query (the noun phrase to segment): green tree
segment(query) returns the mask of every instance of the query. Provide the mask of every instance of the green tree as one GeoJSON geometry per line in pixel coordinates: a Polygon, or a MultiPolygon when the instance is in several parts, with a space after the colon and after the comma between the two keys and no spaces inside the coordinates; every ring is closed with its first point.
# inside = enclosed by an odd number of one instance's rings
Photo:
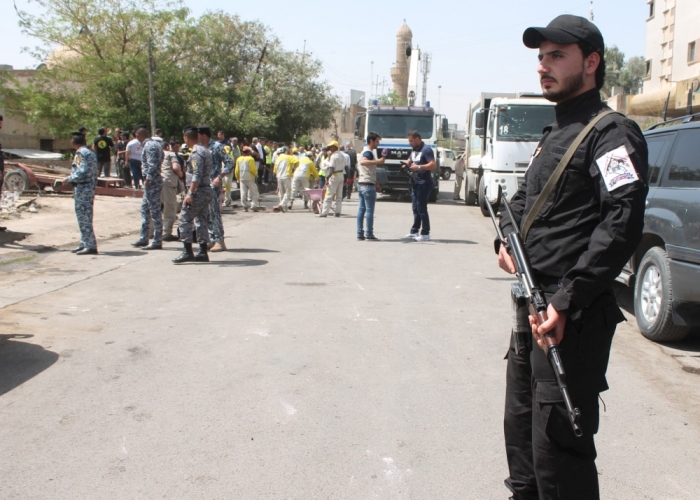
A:
{"type": "Polygon", "coordinates": [[[406,105],[405,100],[400,97],[393,89],[391,91],[383,95],[378,98],[379,104],[384,105],[406,105]]]}
{"type": "Polygon", "coordinates": [[[602,92],[607,96],[611,96],[613,86],[618,86],[623,88],[624,93],[630,94],[639,93],[641,90],[643,79],[646,71],[644,57],[633,57],[626,61],[624,53],[621,52],[618,47],[613,45],[605,49],[606,77],[602,92]]]}
{"type": "Polygon", "coordinates": [[[308,54],[304,57],[284,49],[278,39],[261,23],[245,21],[220,11],[207,13],[195,20],[178,0],[34,0],[44,9],[41,16],[21,15],[21,25],[25,33],[37,38],[42,44],[29,52],[47,65],[26,85],[20,86],[6,77],[0,98],[8,104],[22,101],[22,106],[11,106],[14,112],[21,114],[30,122],[43,125],[49,133],[57,135],[83,125],[95,130],[98,126],[113,125],[128,128],[138,123],[149,123],[147,41],[152,38],[155,64],[156,113],[157,125],[170,134],[179,134],[183,125],[203,123],[239,135],[266,135],[288,141],[301,132],[328,126],[337,102],[328,85],[320,80],[321,63],[308,54]]]}

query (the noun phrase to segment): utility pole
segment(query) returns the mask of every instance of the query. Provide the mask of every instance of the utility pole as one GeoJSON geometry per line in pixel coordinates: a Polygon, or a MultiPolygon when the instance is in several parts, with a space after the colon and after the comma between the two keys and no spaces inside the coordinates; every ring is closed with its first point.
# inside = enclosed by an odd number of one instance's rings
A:
{"type": "Polygon", "coordinates": [[[370,91],[369,102],[371,103],[373,101],[372,88],[374,82],[373,69],[374,61],[371,61],[371,70],[370,87],[370,91]]]}
{"type": "Polygon", "coordinates": [[[591,0],[590,5],[590,21],[593,22],[594,20],[593,2],[592,0],[591,0]]]}
{"type": "MultiPolygon", "coordinates": [[[[248,106],[252,90],[256,82],[257,76],[260,72],[261,66],[267,50],[267,42],[263,48],[255,72],[253,76],[253,80],[250,85],[245,102],[245,105],[248,106]]],[[[245,106],[241,111],[239,115],[239,122],[241,121],[246,111],[245,106]]]]}
{"type": "Polygon", "coordinates": [[[430,72],[431,66],[431,55],[428,53],[422,53],[422,68],[423,78],[422,101],[424,107],[427,101],[427,88],[428,76],[430,72]]]}
{"type": "Polygon", "coordinates": [[[154,76],[154,66],[155,66],[152,54],[152,40],[149,36],[148,41],[148,61],[149,69],[148,73],[149,79],[149,97],[150,111],[151,133],[151,137],[155,136],[156,125],[155,106],[154,76]]]}
{"type": "Polygon", "coordinates": [[[441,106],[441,86],[438,86],[438,109],[437,107],[438,114],[440,114],[441,106]]]}

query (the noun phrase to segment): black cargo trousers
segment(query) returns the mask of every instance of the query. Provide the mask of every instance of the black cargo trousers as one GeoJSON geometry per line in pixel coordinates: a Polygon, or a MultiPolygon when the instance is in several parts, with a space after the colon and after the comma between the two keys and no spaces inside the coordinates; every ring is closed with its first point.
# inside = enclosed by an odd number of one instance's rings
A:
{"type": "Polygon", "coordinates": [[[556,499],[579,500],[596,500],[600,499],[597,469],[595,465],[596,452],[594,438],[599,426],[599,393],[608,389],[605,377],[612,340],[617,324],[625,319],[612,292],[608,290],[601,295],[575,319],[567,319],[564,337],[561,344],[562,358],[573,403],[581,412],[580,423],[583,433],[582,437],[575,437],[553,371],[543,350],[535,343],[530,353],[518,355],[511,344],[508,354],[506,400],[505,405],[504,428],[509,477],[504,482],[518,500],[543,500],[556,499]]]}

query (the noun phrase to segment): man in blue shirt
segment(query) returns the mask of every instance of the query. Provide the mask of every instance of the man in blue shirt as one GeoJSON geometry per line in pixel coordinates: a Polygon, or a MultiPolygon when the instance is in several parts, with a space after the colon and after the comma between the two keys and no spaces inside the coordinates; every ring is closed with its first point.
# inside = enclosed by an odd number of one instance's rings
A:
{"type": "Polygon", "coordinates": [[[420,134],[416,131],[410,131],[407,137],[413,150],[407,163],[409,170],[414,173],[411,180],[412,186],[411,192],[412,198],[412,206],[414,217],[414,222],[410,232],[405,238],[417,241],[430,241],[430,224],[427,205],[430,194],[434,187],[432,172],[437,166],[433,150],[423,142],[420,134]]]}

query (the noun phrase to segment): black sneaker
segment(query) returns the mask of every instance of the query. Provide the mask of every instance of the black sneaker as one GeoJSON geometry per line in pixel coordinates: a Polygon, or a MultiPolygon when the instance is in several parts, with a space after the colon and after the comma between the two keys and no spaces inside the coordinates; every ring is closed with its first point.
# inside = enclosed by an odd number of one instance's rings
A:
{"type": "Polygon", "coordinates": [[[341,214],[336,214],[333,216],[337,218],[341,217],[341,214]]]}
{"type": "Polygon", "coordinates": [[[146,240],[147,241],[141,240],[139,240],[131,244],[134,248],[135,247],[139,248],[148,246],[149,242],[146,240]]]}
{"type": "Polygon", "coordinates": [[[80,246],[77,247],[71,250],[71,253],[77,253],[84,249],[86,247],[80,246]]]}
{"type": "Polygon", "coordinates": [[[157,244],[152,242],[152,243],[144,247],[142,247],[144,251],[145,250],[161,250],[162,248],[162,244],[157,244]]]}
{"type": "Polygon", "coordinates": [[[368,241],[380,241],[379,238],[375,237],[376,236],[373,235],[362,238],[365,239],[368,241]]]}
{"type": "Polygon", "coordinates": [[[179,241],[179,239],[177,236],[170,234],[168,235],[164,235],[163,237],[163,241],[166,242],[172,242],[179,241]]]}
{"type": "Polygon", "coordinates": [[[364,235],[358,235],[357,238],[358,241],[364,241],[366,239],[364,235]]]}

